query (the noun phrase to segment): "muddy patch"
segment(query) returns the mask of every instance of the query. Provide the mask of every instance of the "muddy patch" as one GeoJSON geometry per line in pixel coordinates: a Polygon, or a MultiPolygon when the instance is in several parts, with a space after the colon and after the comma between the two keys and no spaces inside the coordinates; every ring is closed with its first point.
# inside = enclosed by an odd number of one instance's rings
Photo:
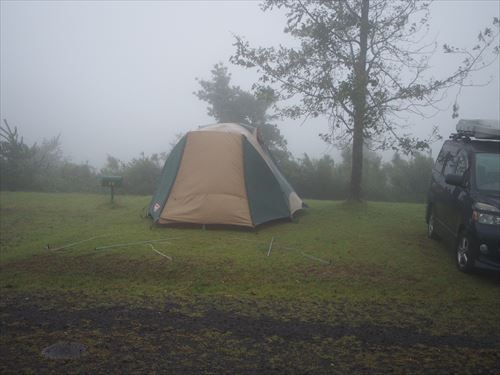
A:
{"type": "Polygon", "coordinates": [[[458,372],[487,373],[500,367],[500,337],[497,331],[485,336],[447,335],[435,335],[421,326],[394,324],[377,324],[366,321],[355,325],[345,321],[305,321],[279,309],[271,315],[267,313],[247,315],[252,301],[242,302],[237,309],[229,310],[222,308],[224,301],[192,301],[169,299],[160,305],[133,306],[122,304],[93,305],[88,303],[75,306],[70,303],[76,296],[64,299],[61,295],[52,299],[46,297],[11,295],[1,301],[0,373],[37,372],[83,372],[88,373],[131,372],[212,373],[329,373],[333,370],[343,373],[382,373],[390,368],[406,372],[430,372],[454,373],[458,372]],[[63,361],[54,361],[46,358],[49,353],[63,361]],[[472,359],[463,368],[463,357],[472,359]],[[39,348],[46,348],[41,356],[39,348]]]}

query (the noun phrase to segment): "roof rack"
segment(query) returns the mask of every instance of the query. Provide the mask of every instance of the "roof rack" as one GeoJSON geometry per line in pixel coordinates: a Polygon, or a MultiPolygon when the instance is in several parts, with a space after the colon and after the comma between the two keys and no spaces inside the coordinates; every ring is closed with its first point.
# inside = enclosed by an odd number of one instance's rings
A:
{"type": "Polygon", "coordinates": [[[460,139],[465,137],[471,139],[469,138],[473,137],[477,139],[494,140],[500,140],[500,121],[496,120],[473,119],[471,120],[462,119],[457,123],[456,127],[457,133],[450,136],[456,139],[458,139],[454,137],[459,136],[460,139]]]}
{"type": "Polygon", "coordinates": [[[465,132],[458,131],[460,132],[450,134],[449,138],[453,140],[463,140],[467,142],[471,141],[471,137],[474,137],[474,134],[471,132],[465,132]]]}

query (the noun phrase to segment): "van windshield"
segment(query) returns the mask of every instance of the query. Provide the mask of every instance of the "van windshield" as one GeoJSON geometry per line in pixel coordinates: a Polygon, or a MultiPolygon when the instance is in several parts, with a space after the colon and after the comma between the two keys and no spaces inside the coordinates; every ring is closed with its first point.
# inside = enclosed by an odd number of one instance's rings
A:
{"type": "Polygon", "coordinates": [[[479,190],[484,190],[500,192],[500,154],[496,153],[476,153],[475,177],[476,187],[479,190]]]}

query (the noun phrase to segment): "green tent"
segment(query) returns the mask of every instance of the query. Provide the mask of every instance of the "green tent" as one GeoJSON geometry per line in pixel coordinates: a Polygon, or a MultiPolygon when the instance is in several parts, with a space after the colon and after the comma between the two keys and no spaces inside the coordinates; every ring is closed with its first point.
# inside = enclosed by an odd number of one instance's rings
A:
{"type": "Polygon", "coordinates": [[[162,224],[181,223],[216,224],[224,224],[254,227],[268,221],[285,218],[291,218],[295,212],[303,207],[303,203],[279,170],[264,146],[259,142],[256,129],[232,123],[225,123],[207,126],[186,134],[172,150],[165,163],[158,187],[151,201],[148,212],[155,222],[162,224]]]}

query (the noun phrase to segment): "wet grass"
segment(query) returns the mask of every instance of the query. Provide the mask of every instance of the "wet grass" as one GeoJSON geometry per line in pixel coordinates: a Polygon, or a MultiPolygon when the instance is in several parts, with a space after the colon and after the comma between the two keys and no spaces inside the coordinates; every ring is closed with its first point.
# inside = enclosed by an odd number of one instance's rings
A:
{"type": "Polygon", "coordinates": [[[351,205],[340,202],[309,201],[311,208],[301,215],[297,223],[280,222],[250,231],[232,228],[218,229],[151,227],[150,219],[140,218],[149,197],[118,197],[116,206],[109,205],[105,197],[96,195],[1,193],[1,281],[12,288],[29,291],[55,289],[86,292],[98,296],[102,293],[118,299],[127,298],[121,291],[126,288],[129,296],[157,296],[178,292],[184,295],[233,295],[237,297],[327,300],[342,298],[358,300],[398,300],[408,302],[424,299],[428,303],[472,302],[488,305],[497,299],[499,291],[495,278],[488,275],[464,275],[455,270],[452,255],[444,244],[426,239],[423,204],[371,203],[351,205]],[[172,237],[170,242],[151,244],[155,249],[170,257],[172,261],[155,252],[149,244],[95,250],[99,246],[172,237]],[[102,236],[63,250],[48,250],[87,239],[102,236]],[[269,243],[274,236],[273,250],[268,258],[269,243]]]}
{"type": "MultiPolygon", "coordinates": [[[[424,206],[419,204],[381,203],[348,204],[343,202],[307,201],[311,208],[298,217],[297,223],[281,222],[260,227],[255,231],[232,228],[177,228],[151,227],[151,221],[141,217],[150,197],[117,196],[115,205],[108,204],[106,196],[74,194],[4,193],[0,197],[0,290],[5,300],[37,297],[46,302],[37,307],[55,310],[62,308],[78,310],[120,305],[136,308],[165,309],[165,300],[175,301],[172,309],[188,319],[206,316],[215,306],[219,312],[258,320],[263,316],[282,322],[304,322],[349,327],[386,327],[422,331],[429,335],[486,338],[494,343],[491,352],[483,348],[461,348],[464,357],[484,352],[485,369],[490,369],[500,362],[498,358],[500,318],[500,282],[497,275],[488,273],[463,274],[454,269],[453,256],[445,244],[427,239],[425,233],[424,206]],[[99,246],[165,238],[172,239],[165,242],[95,250],[99,246]],[[63,245],[76,243],[96,236],[100,237],[60,250],[54,250],[63,245]],[[274,237],[272,252],[267,257],[270,241],[274,237]]],[[[283,345],[292,352],[304,352],[304,345],[309,345],[310,363],[305,357],[303,370],[337,366],[337,370],[369,371],[393,362],[398,369],[408,365],[416,358],[429,360],[427,368],[446,369],[443,359],[448,350],[423,343],[412,344],[410,355],[395,340],[389,356],[386,344],[370,344],[371,356],[359,349],[360,333],[354,330],[353,336],[306,338],[283,345]],[[349,367],[341,350],[350,351],[361,362],[349,367]]],[[[267,347],[271,348],[263,368],[280,368],[291,360],[280,348],[283,335],[273,334],[257,342],[246,343],[235,336],[226,337],[220,327],[212,327],[212,331],[185,332],[187,347],[184,360],[189,361],[211,340],[218,341],[227,360],[242,355],[254,357],[267,347]]],[[[73,330],[92,342],[94,325],[79,325],[73,330]]],[[[114,335],[123,336],[124,343],[132,340],[126,332],[117,330],[114,335]]],[[[180,343],[174,350],[182,354],[183,347],[180,343]]],[[[138,339],[144,353],[146,342],[138,339]]],[[[56,333],[43,330],[47,338],[56,333]]],[[[2,306],[13,315],[10,305],[2,306]]]]}

